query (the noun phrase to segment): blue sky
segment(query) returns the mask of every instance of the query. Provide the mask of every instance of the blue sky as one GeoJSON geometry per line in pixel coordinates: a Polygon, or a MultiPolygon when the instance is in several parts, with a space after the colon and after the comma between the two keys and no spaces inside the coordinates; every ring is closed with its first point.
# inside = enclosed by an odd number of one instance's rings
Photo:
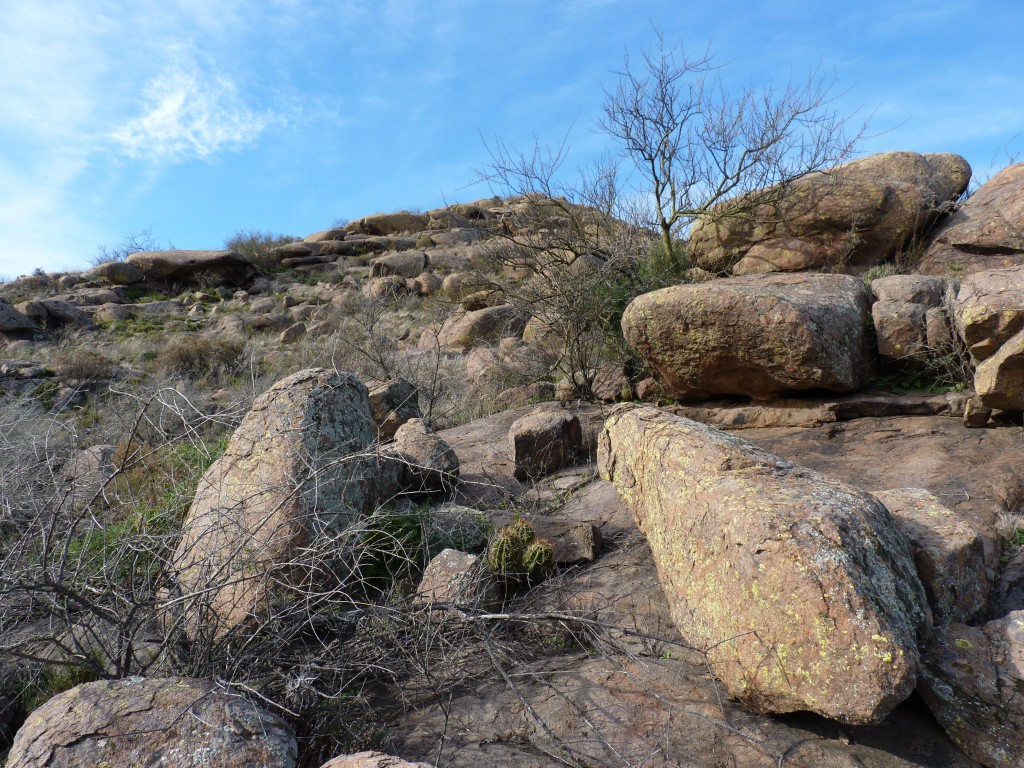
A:
{"type": "Polygon", "coordinates": [[[404,208],[423,209],[491,194],[473,172],[488,160],[484,140],[528,146],[534,136],[556,143],[572,125],[572,162],[582,162],[608,145],[595,126],[604,94],[627,50],[637,54],[656,40],[652,27],[696,52],[710,45],[728,80],[740,85],[802,79],[814,67],[835,81],[838,110],[872,120],[863,153],[899,149],[961,152],[983,180],[1024,150],[1024,4],[1018,0],[859,0],[853,3],[784,0],[711,3],[659,0],[127,0],[0,0],[0,277],[85,267],[100,245],[116,246],[128,232],[150,229],[159,241],[180,248],[218,248],[239,229],[255,229],[300,236],[361,215],[404,208]]]}

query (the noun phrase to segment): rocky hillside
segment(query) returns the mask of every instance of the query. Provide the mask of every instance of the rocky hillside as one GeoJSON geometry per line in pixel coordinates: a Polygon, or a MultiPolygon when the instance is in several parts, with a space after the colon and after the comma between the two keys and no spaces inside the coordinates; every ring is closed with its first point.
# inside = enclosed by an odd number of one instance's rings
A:
{"type": "Polygon", "coordinates": [[[0,285],[0,700],[6,765],[482,766],[1024,766],[1024,472],[1024,164],[1009,167],[965,198],[971,170],[959,156],[896,152],[859,159],[830,174],[813,174],[750,205],[736,199],[709,210],[670,259],[647,229],[564,199],[532,195],[366,217],[298,240],[248,233],[221,250],[138,252],[79,273],[34,274],[0,285]]]}

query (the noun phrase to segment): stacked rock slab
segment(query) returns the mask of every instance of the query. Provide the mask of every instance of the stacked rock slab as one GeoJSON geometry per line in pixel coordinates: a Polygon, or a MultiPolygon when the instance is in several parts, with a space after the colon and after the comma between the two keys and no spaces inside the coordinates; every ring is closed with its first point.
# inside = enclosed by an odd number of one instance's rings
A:
{"type": "Polygon", "coordinates": [[[822,389],[845,392],[864,386],[871,374],[871,359],[866,335],[871,299],[862,281],[847,275],[801,273],[741,276],[699,284],[674,286],[642,295],[628,305],[621,321],[625,338],[657,374],[668,396],[683,399],[698,399],[730,394],[767,398],[792,390],[822,389]]]}
{"type": "Polygon", "coordinates": [[[927,611],[924,591],[916,574],[910,548],[883,505],[867,493],[782,460],[738,438],[652,407],[618,406],[599,435],[598,464],[602,477],[612,481],[648,540],[674,620],[686,642],[705,653],[713,671],[733,697],[758,714],[808,710],[851,725],[878,722],[915,689],[919,643],[927,634],[927,611]]]}
{"type": "Polygon", "coordinates": [[[210,681],[181,678],[135,678],[87,683],[53,697],[33,713],[18,732],[6,764],[10,768],[95,768],[103,766],[174,766],[182,768],[217,766],[224,768],[294,768],[297,758],[297,744],[289,726],[280,718],[236,695],[221,691],[210,681]]]}
{"type": "Polygon", "coordinates": [[[969,274],[982,270],[1008,268],[1024,264],[1024,163],[1018,163],[1002,170],[980,188],[930,234],[927,247],[915,269],[921,273],[942,276],[969,274]]]}
{"type": "Polygon", "coordinates": [[[773,187],[717,206],[693,225],[689,251],[697,266],[718,274],[732,269],[734,274],[755,272],[799,270],[822,267],[866,267],[881,262],[925,230],[966,188],[972,172],[964,158],[953,154],[919,154],[912,152],[889,152],[856,160],[827,173],[816,173],[801,178],[784,187],[773,187]]]}
{"type": "Polygon", "coordinates": [[[1024,765],[1024,611],[1017,611],[979,627],[953,624],[936,631],[923,656],[920,691],[928,706],[953,740],[969,757],[990,768],[1006,768],[1024,765]]]}
{"type": "Polygon", "coordinates": [[[172,565],[186,611],[186,625],[192,633],[210,631],[220,635],[266,610],[276,588],[301,577],[294,566],[286,566],[320,532],[341,530],[375,505],[379,464],[370,449],[376,438],[366,387],[352,375],[324,369],[308,369],[281,379],[260,396],[235,432],[223,456],[212,465],[201,480],[186,519],[172,565]]]}

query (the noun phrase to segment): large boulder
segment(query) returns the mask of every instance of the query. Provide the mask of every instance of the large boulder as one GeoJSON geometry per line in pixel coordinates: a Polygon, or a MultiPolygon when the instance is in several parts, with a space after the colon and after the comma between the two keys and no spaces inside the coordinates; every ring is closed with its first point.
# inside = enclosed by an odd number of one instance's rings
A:
{"type": "Polygon", "coordinates": [[[397,212],[388,214],[377,214],[359,219],[349,223],[343,228],[346,234],[360,234],[372,236],[383,236],[418,232],[426,229],[429,220],[426,215],[407,212],[397,212]]]}
{"type": "Polygon", "coordinates": [[[916,573],[910,547],[883,505],[869,494],[779,458],[739,438],[652,407],[621,406],[612,411],[599,437],[598,464],[602,477],[612,481],[647,538],[674,621],[688,644],[705,653],[712,669],[731,695],[756,713],[779,713],[808,710],[851,725],[878,722],[915,689],[919,642],[926,636],[928,620],[925,594],[916,573]]]}
{"type": "Polygon", "coordinates": [[[324,369],[308,369],[282,379],[257,398],[232,437],[223,456],[213,463],[199,483],[171,565],[185,607],[184,620],[189,631],[221,634],[264,612],[279,585],[302,577],[299,567],[289,562],[321,532],[342,530],[376,505],[378,463],[370,450],[376,438],[366,387],[352,375],[324,369]]]}
{"type": "Polygon", "coordinates": [[[184,678],[133,678],[85,683],[55,696],[31,714],[17,734],[6,763],[9,768],[96,768],[100,766],[133,766],[138,768],[218,766],[222,768],[294,768],[297,758],[297,742],[286,722],[235,694],[230,694],[209,681],[184,678]]]}
{"type": "Polygon", "coordinates": [[[856,160],[832,171],[810,174],[784,187],[776,187],[720,204],[696,222],[691,232],[690,255],[699,267],[721,274],[743,261],[740,272],[798,270],[824,266],[836,268],[869,266],[884,260],[922,232],[966,189],[972,172],[967,162],[959,155],[888,152],[856,160]]]}
{"type": "Polygon", "coordinates": [[[763,398],[794,390],[821,389],[843,392],[865,385],[872,373],[866,331],[871,303],[864,282],[847,275],[802,273],[741,276],[699,284],[674,286],[642,295],[629,304],[622,317],[622,329],[627,340],[662,381],[669,397],[696,399],[732,394],[763,398]]]}
{"type": "Polygon", "coordinates": [[[979,627],[952,624],[937,631],[924,652],[920,683],[921,695],[941,725],[967,755],[982,765],[997,768],[1024,765],[1024,611],[1017,611],[979,627]]]}
{"type": "Polygon", "coordinates": [[[926,250],[915,268],[922,273],[940,275],[970,274],[981,270],[1005,268],[1024,265],[1024,162],[1006,167],[980,188],[930,234],[926,250]]]}
{"type": "Polygon", "coordinates": [[[128,264],[140,270],[148,280],[167,281],[179,281],[193,283],[209,280],[219,283],[238,285],[248,282],[259,273],[256,265],[243,255],[229,250],[216,251],[210,250],[168,250],[141,252],[129,255],[126,260],[128,264]]]}

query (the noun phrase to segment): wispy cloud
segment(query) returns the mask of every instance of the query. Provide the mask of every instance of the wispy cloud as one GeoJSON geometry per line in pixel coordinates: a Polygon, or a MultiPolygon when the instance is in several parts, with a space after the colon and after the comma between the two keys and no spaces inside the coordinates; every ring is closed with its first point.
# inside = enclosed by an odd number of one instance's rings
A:
{"type": "Polygon", "coordinates": [[[204,71],[194,63],[175,63],[144,86],[144,104],[141,114],[116,127],[110,136],[126,155],[134,159],[173,163],[206,158],[220,151],[241,149],[252,145],[269,125],[284,123],[284,118],[268,111],[258,111],[250,107],[234,82],[224,76],[204,71]]]}

